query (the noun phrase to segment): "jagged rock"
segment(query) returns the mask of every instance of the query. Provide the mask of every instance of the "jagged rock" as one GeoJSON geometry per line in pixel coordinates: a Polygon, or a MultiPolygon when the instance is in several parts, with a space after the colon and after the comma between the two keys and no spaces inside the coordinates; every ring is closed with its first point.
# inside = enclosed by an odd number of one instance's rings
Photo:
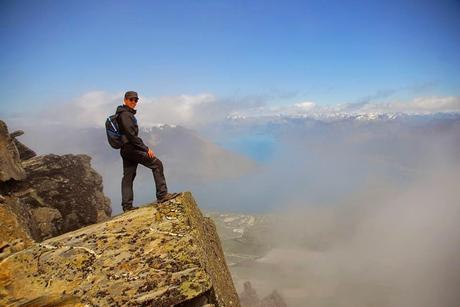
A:
{"type": "Polygon", "coordinates": [[[27,174],[27,180],[4,183],[1,188],[13,196],[18,198],[19,208],[13,209],[30,222],[30,232],[35,240],[40,241],[73,230],[108,219],[111,214],[110,200],[103,194],[102,177],[90,167],[91,158],[86,155],[58,155],[51,154],[42,156],[37,156],[22,162],[24,168],[27,174]],[[28,212],[32,213],[30,217],[26,217],[28,212]]]}
{"type": "Polygon", "coordinates": [[[242,307],[287,307],[287,305],[282,297],[276,290],[267,296],[260,300],[257,294],[255,289],[254,289],[249,281],[244,283],[244,289],[242,293],[240,293],[240,302],[242,307]]]}
{"type": "Polygon", "coordinates": [[[11,180],[9,179],[21,180],[26,178],[26,174],[20,162],[20,158],[18,150],[15,145],[13,140],[9,135],[7,126],[4,122],[0,120],[0,182],[11,180]]]}
{"type": "Polygon", "coordinates": [[[279,293],[275,290],[271,293],[271,294],[262,299],[260,306],[263,307],[287,307],[287,306],[284,300],[279,293]]]}
{"type": "Polygon", "coordinates": [[[24,161],[34,157],[38,155],[31,149],[18,140],[17,139],[13,139],[15,145],[18,150],[20,156],[20,160],[24,161]]]}
{"type": "Polygon", "coordinates": [[[246,306],[257,306],[260,302],[260,300],[256,292],[252,287],[251,283],[247,280],[244,284],[244,289],[242,293],[240,295],[240,302],[243,307],[246,306]]]}
{"type": "Polygon", "coordinates": [[[36,156],[36,153],[31,149],[15,138],[24,134],[24,131],[20,130],[18,130],[10,134],[11,139],[12,138],[15,145],[19,153],[20,159],[21,160],[26,160],[36,156]]]}
{"type": "Polygon", "coordinates": [[[7,257],[0,264],[0,305],[17,304],[58,305],[68,301],[89,306],[113,306],[117,305],[136,306],[202,306],[208,304],[218,307],[231,306],[240,306],[238,299],[213,222],[208,218],[203,217],[190,192],[184,192],[174,199],[158,205],[149,205],[115,217],[111,220],[85,227],[42,242],[7,257]]]}
{"type": "Polygon", "coordinates": [[[22,130],[17,130],[15,131],[11,133],[10,132],[10,137],[14,139],[15,138],[24,134],[24,131],[22,130]]]}

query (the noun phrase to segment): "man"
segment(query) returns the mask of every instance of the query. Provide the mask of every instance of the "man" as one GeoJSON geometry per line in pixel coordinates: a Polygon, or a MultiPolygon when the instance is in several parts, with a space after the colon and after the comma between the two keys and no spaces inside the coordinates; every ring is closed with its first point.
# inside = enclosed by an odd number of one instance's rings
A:
{"type": "Polygon", "coordinates": [[[163,171],[163,164],[155,155],[153,151],[145,145],[140,137],[138,137],[138,128],[137,121],[135,117],[136,112],[135,108],[139,100],[137,92],[131,91],[127,91],[124,97],[124,105],[118,106],[116,111],[119,128],[122,134],[123,144],[120,151],[120,154],[123,160],[123,176],[121,184],[122,196],[122,207],[124,212],[138,208],[133,206],[133,182],[136,175],[137,166],[139,163],[151,169],[153,174],[156,188],[156,195],[158,203],[174,198],[179,193],[168,193],[165,177],[163,171]]]}

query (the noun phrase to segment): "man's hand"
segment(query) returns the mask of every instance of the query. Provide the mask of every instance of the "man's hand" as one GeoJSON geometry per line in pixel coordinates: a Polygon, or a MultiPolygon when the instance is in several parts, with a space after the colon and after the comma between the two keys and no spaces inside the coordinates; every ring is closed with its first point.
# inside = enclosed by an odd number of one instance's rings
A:
{"type": "Polygon", "coordinates": [[[154,158],[155,156],[154,152],[149,148],[147,154],[150,158],[154,158]]]}

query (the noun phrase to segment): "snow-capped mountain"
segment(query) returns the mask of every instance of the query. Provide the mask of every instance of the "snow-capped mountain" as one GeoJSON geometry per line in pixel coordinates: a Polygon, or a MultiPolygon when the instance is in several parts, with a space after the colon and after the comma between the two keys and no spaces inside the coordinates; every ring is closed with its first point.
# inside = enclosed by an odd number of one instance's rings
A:
{"type": "Polygon", "coordinates": [[[303,119],[306,120],[314,120],[326,122],[330,122],[347,120],[366,121],[384,121],[407,120],[414,120],[445,119],[449,120],[456,119],[460,119],[460,112],[445,112],[427,113],[421,112],[417,113],[391,112],[309,112],[305,113],[297,113],[295,114],[283,113],[252,115],[248,115],[234,114],[227,116],[227,120],[232,121],[257,121],[278,122],[303,119]]]}

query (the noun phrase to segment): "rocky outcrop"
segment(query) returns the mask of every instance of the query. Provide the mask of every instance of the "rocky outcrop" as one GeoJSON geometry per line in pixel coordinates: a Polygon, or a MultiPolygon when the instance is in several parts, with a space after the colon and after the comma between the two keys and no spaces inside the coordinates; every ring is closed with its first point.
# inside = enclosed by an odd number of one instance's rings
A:
{"type": "Polygon", "coordinates": [[[19,153],[20,159],[21,160],[26,160],[36,156],[36,153],[31,149],[15,138],[24,134],[24,131],[20,130],[18,130],[10,134],[11,139],[12,138],[15,145],[19,153]]]}
{"type": "Polygon", "coordinates": [[[243,291],[240,295],[240,301],[242,307],[287,307],[287,305],[282,297],[276,290],[262,299],[259,298],[256,292],[252,286],[250,282],[245,282],[243,291]]]}
{"type": "Polygon", "coordinates": [[[38,241],[80,228],[84,226],[106,220],[111,214],[110,200],[103,194],[102,177],[91,168],[89,155],[56,155],[50,154],[43,156],[37,156],[22,162],[24,168],[27,174],[27,180],[10,182],[4,185],[10,194],[19,199],[21,209],[13,209],[21,215],[26,217],[26,212],[30,213],[34,229],[30,229],[33,238],[38,241]]]}
{"type": "Polygon", "coordinates": [[[35,152],[20,142],[16,138],[24,133],[20,130],[9,134],[5,123],[0,120],[0,167],[0,193],[5,211],[16,215],[16,219],[20,225],[24,225],[24,230],[32,239],[39,241],[92,224],[108,219],[111,214],[110,200],[103,194],[102,177],[92,169],[90,164],[91,158],[86,155],[50,155],[36,156],[35,152]]]}
{"type": "Polygon", "coordinates": [[[47,306],[63,304],[94,306],[240,306],[224,257],[220,242],[213,222],[202,215],[190,192],[186,192],[165,203],[146,206],[115,217],[111,220],[88,226],[33,245],[21,251],[9,255],[0,262],[0,305],[21,304],[31,304],[35,306],[47,306]]]}
{"type": "Polygon", "coordinates": [[[0,183],[12,179],[21,180],[26,178],[26,174],[23,168],[20,163],[20,156],[18,150],[15,145],[13,140],[10,136],[7,126],[4,122],[0,120],[0,183]]]}

